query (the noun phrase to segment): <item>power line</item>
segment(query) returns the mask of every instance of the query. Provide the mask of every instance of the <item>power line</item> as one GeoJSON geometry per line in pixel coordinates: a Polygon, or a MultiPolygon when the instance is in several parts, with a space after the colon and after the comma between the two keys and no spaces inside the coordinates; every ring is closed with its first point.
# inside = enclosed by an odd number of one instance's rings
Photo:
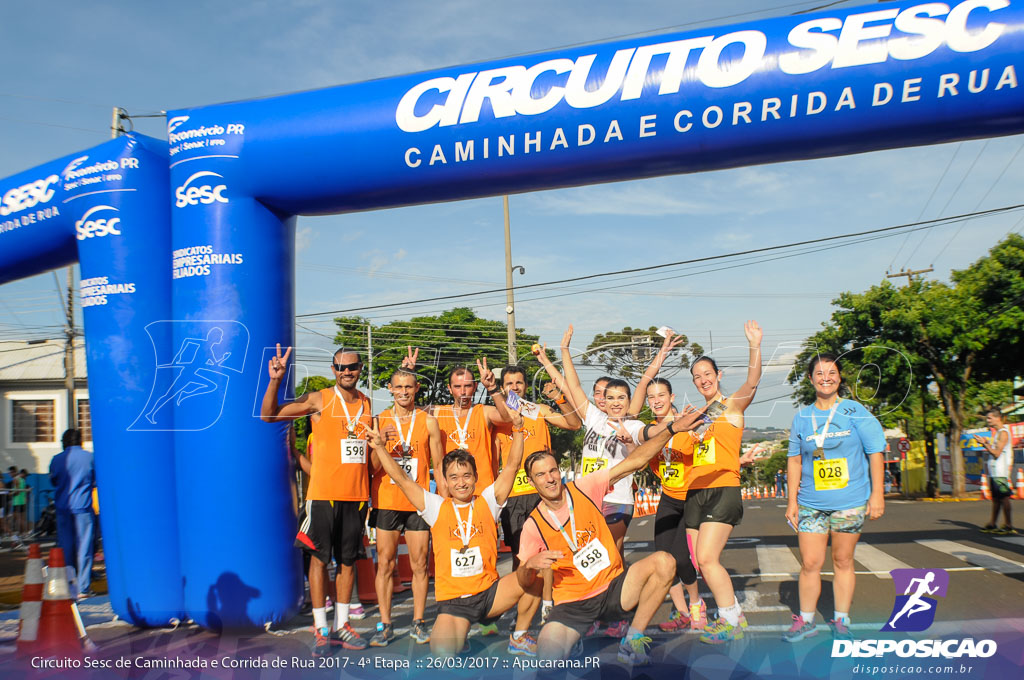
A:
{"type": "MultiPolygon", "coordinates": [[[[919,220],[923,217],[937,190],[942,183],[963,146],[963,142],[959,142],[956,146],[954,153],[951,157],[938,181],[935,184],[928,198],[923,205],[917,219],[919,220]]],[[[899,255],[910,239],[911,234],[909,231],[897,250],[890,263],[888,270],[892,270],[899,255]]]]}
{"type": "MultiPolygon", "coordinates": [[[[790,243],[680,261],[561,279],[552,281],[514,286],[513,290],[517,291],[639,272],[650,271],[774,251],[796,247],[895,231],[910,228],[924,229],[976,216],[997,214],[1024,208],[1024,203],[1010,206],[954,216],[885,227],[828,237],[823,237],[790,243]]],[[[297,319],[348,313],[364,310],[389,308],[491,294],[504,293],[507,288],[496,288],[477,292],[432,297],[409,301],[359,307],[298,315],[297,319]]]]}

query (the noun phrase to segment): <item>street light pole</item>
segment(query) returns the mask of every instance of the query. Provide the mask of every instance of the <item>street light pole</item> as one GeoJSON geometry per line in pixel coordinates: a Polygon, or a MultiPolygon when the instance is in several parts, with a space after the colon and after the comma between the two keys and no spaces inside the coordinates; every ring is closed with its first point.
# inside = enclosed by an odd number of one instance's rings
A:
{"type": "Polygon", "coordinates": [[[503,195],[505,250],[506,280],[506,301],[508,349],[509,364],[517,364],[515,313],[513,289],[513,272],[511,254],[510,220],[508,195],[503,195]]]}

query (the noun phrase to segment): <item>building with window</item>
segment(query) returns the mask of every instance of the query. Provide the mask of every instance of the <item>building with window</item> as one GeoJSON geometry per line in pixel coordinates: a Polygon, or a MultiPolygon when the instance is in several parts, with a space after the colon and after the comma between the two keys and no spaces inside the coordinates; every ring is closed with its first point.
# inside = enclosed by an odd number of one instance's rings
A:
{"type": "MultiPolygon", "coordinates": [[[[67,412],[68,396],[65,387],[63,339],[34,342],[0,342],[0,445],[0,469],[5,471],[12,465],[33,474],[47,474],[51,458],[61,451],[60,437],[69,426],[67,412]]],[[[92,449],[90,409],[87,387],[84,343],[79,339],[75,345],[74,356],[75,384],[74,397],[78,426],[82,430],[84,447],[92,449]]]]}

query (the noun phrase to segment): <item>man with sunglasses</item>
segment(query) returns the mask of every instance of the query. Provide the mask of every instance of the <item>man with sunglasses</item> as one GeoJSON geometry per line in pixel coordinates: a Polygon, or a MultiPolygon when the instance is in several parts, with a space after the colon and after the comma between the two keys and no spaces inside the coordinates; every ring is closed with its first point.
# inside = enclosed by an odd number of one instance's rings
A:
{"type": "Polygon", "coordinates": [[[285,422],[314,413],[321,415],[313,425],[314,452],[306,499],[306,517],[296,538],[296,545],[311,554],[309,580],[314,622],[314,658],[329,655],[337,645],[350,650],[366,649],[367,643],[348,623],[348,610],[369,495],[369,458],[367,448],[367,435],[373,428],[370,400],[357,389],[362,364],[358,353],[342,347],[333,356],[332,368],[336,381],[333,387],[304,394],[291,402],[279,405],[277,397],[292,349],[288,347],[283,355],[279,344],[275,355],[268,363],[269,384],[262,403],[261,420],[270,423],[285,422]],[[333,633],[328,626],[325,608],[325,567],[333,557],[338,563],[333,633]]]}

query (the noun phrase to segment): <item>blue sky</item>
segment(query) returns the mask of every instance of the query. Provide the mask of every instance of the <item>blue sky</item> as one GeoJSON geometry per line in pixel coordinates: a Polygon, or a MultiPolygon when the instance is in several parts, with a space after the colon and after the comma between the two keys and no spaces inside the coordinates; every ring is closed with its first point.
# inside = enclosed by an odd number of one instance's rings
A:
{"type": "MultiPolygon", "coordinates": [[[[305,1],[141,3],[25,3],[7,8],[0,35],[6,67],[0,101],[0,177],[107,140],[112,105],[137,116],[172,109],[323,87],[648,32],[733,23],[808,9],[824,2],[612,2],[608,1],[488,3],[446,0],[431,3],[305,1]]],[[[515,282],[525,284],[719,254],[1016,204],[1024,175],[1024,136],[1010,137],[511,196],[513,261],[527,269],[515,282]]],[[[882,280],[887,269],[936,267],[931,277],[942,279],[980,257],[1007,232],[1023,227],[1020,212],[935,229],[909,238],[892,238],[717,272],[674,271],[690,275],[616,290],[555,297],[579,288],[518,294],[517,324],[556,346],[567,321],[576,324],[576,345],[585,346],[596,333],[630,326],[669,325],[706,345],[710,341],[726,364],[743,362],[743,320],[756,318],[766,330],[765,355],[775,366],[766,372],[749,425],[787,425],[793,413],[784,381],[793,352],[831,313],[830,299],[843,290],[862,290],[882,280]]],[[[494,198],[299,220],[297,300],[300,314],[474,291],[504,285],[501,198],[494,198]]],[[[51,273],[7,285],[0,299],[0,338],[58,337],[61,313],[51,273]]],[[[304,347],[328,347],[329,321],[303,324],[296,341],[304,347]]],[[[454,302],[366,312],[376,322],[440,311],[454,302]]],[[[504,296],[467,301],[487,318],[504,320],[504,296]]],[[[163,118],[134,118],[135,130],[166,138],[163,118]]],[[[727,368],[725,388],[740,386],[744,370],[727,368]]]]}

